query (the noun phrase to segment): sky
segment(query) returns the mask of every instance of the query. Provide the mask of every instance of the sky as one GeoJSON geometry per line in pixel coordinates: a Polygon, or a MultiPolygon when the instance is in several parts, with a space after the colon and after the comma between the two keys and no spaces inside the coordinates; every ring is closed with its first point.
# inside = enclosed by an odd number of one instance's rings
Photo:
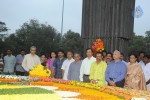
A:
{"type": "MultiPolygon", "coordinates": [[[[45,23],[49,24],[55,28],[56,28],[59,33],[61,30],[61,24],[62,6],[63,0],[0,0],[0,5],[1,3],[0,10],[0,21],[1,21],[5,22],[7,26],[10,30],[9,29],[8,33],[14,33],[16,29],[19,29],[21,25],[25,22],[29,21],[31,19],[35,19],[39,20],[40,23],[45,23]]],[[[70,29],[73,31],[80,33],[81,33],[81,28],[82,10],[82,0],[65,0],[64,19],[64,29],[63,33],[65,33],[70,29]]],[[[135,18],[134,27],[134,32],[138,35],[144,35],[146,31],[150,30],[150,21],[149,23],[150,15],[149,10],[150,8],[149,3],[150,5],[150,0],[136,0],[136,6],[138,6],[140,5],[143,10],[143,16],[142,16],[139,18],[135,18]]]]}

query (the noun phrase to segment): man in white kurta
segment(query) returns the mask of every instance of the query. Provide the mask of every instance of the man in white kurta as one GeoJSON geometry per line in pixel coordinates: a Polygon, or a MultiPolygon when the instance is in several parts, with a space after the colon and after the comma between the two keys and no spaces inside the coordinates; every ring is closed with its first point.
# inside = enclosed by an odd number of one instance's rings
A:
{"type": "MultiPolygon", "coordinates": [[[[150,79],[150,62],[147,64],[146,65],[144,69],[145,79],[147,83],[150,79]]],[[[147,85],[147,90],[150,90],[150,83],[148,84],[147,85]]]]}
{"type": "Polygon", "coordinates": [[[22,66],[26,72],[28,72],[35,66],[41,64],[40,59],[35,53],[36,53],[36,47],[32,46],[30,49],[30,54],[25,55],[24,60],[23,58],[22,66]]]}
{"type": "Polygon", "coordinates": [[[64,61],[61,69],[64,71],[62,71],[63,73],[63,80],[68,80],[67,76],[68,78],[68,71],[71,63],[74,62],[73,55],[74,54],[70,51],[68,51],[67,54],[67,59],[64,61]]]}
{"type": "Polygon", "coordinates": [[[89,78],[90,72],[91,64],[96,61],[96,58],[93,57],[93,54],[92,49],[88,48],[86,51],[87,56],[83,61],[81,65],[80,72],[80,81],[86,82],[89,83],[90,82],[89,78]]]}
{"type": "Polygon", "coordinates": [[[142,70],[144,70],[145,66],[146,66],[143,60],[142,59],[139,63],[141,66],[142,70]]]}

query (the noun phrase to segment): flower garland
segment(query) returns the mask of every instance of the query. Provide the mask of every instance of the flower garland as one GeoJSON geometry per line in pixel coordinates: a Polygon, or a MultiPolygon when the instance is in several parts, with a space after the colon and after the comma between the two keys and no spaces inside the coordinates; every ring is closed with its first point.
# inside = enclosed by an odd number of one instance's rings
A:
{"type": "Polygon", "coordinates": [[[6,79],[0,78],[0,82],[18,82],[20,80],[16,79],[6,79]]]}
{"type": "MultiPolygon", "coordinates": [[[[31,85],[46,86],[51,86],[58,87],[59,90],[69,91],[81,93],[79,94],[82,94],[77,97],[80,99],[92,98],[90,99],[92,100],[93,97],[96,100],[100,100],[97,98],[103,98],[105,97],[98,96],[98,94],[100,94],[105,93],[102,95],[109,97],[109,95],[113,96],[115,96],[110,98],[117,98],[121,99],[123,98],[125,100],[131,100],[131,98],[136,97],[134,98],[139,98],[143,97],[147,99],[148,100],[150,100],[150,92],[148,91],[143,91],[123,88],[114,87],[106,86],[101,86],[103,87],[93,84],[80,82],[74,81],[65,80],[50,78],[42,78],[42,80],[38,81],[32,81],[31,83],[29,79],[28,82],[30,82],[30,86],[31,85]],[[94,93],[97,93],[97,95],[96,94],[94,93]],[[93,92],[94,94],[92,94],[93,92]]],[[[3,78],[3,80],[8,80],[8,77],[7,79],[3,78]]],[[[101,100],[107,100],[107,98],[103,99],[101,100]]],[[[10,80],[14,80],[16,79],[12,79],[10,80]]],[[[116,100],[118,99],[114,99],[112,100],[116,100]]]]}
{"type": "Polygon", "coordinates": [[[98,40],[97,38],[95,42],[94,40],[92,47],[94,54],[96,54],[98,52],[102,52],[104,49],[104,45],[103,41],[99,38],[98,40]]]}
{"type": "Polygon", "coordinates": [[[40,85],[45,84],[45,85],[47,84],[48,86],[52,86],[58,87],[58,90],[65,91],[70,91],[79,93],[81,94],[76,97],[76,98],[88,100],[110,100],[110,98],[113,100],[124,100],[124,99],[114,95],[109,95],[111,94],[101,92],[94,89],[90,89],[83,87],[76,86],[68,84],[63,84],[51,82],[32,82],[30,84],[38,85],[42,84],[40,85]],[[48,84],[48,83],[51,84],[49,85],[48,84]]]}

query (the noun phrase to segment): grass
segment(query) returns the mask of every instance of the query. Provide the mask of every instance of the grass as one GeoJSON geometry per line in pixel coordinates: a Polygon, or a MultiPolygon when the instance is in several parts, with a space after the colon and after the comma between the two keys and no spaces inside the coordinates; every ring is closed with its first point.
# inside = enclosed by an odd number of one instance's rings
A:
{"type": "Polygon", "coordinates": [[[24,88],[10,89],[0,89],[0,95],[6,95],[19,94],[50,94],[54,92],[47,90],[39,88],[33,87],[29,87],[31,88],[24,88]]]}
{"type": "MultiPolygon", "coordinates": [[[[36,87],[31,87],[27,88],[17,88],[11,89],[13,88],[9,89],[0,89],[0,95],[6,95],[19,94],[52,94],[53,92],[49,90],[44,89],[36,87]]],[[[10,85],[12,84],[0,83],[0,85],[10,85]]]]}

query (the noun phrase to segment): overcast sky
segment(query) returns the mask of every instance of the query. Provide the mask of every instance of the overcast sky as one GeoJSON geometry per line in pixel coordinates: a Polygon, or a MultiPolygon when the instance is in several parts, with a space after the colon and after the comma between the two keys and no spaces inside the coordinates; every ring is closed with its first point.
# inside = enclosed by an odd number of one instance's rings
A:
{"type": "MultiPolygon", "coordinates": [[[[29,19],[36,19],[40,21],[41,23],[45,23],[46,22],[51,25],[55,28],[60,32],[61,24],[61,18],[62,4],[62,0],[0,0],[0,21],[1,21],[5,22],[7,26],[10,30],[9,33],[13,33],[17,29],[25,22],[29,21],[29,19]]],[[[81,33],[81,26],[82,8],[82,0],[65,0],[65,4],[64,23],[64,33],[70,29],[73,31],[81,33]]],[[[150,8],[149,3],[150,5],[150,0],[136,0],[136,6],[140,5],[144,12],[143,16],[141,18],[137,18],[135,19],[134,30],[138,35],[144,35],[145,31],[150,30],[150,14],[149,10],[150,8]]]]}

